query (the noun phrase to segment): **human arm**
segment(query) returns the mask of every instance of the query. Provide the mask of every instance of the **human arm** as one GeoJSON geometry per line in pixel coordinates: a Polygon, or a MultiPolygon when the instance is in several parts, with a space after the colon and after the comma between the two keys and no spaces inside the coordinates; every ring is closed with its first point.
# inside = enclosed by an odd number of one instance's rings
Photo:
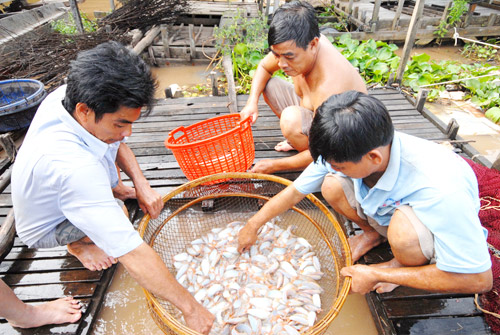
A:
{"type": "Polygon", "coordinates": [[[435,264],[413,267],[402,267],[390,268],[371,266],[358,264],[341,269],[341,275],[352,277],[352,283],[351,288],[352,292],[365,294],[377,288],[377,284],[388,283],[436,292],[463,293],[479,293],[489,291],[492,286],[492,274],[491,269],[480,273],[469,273],[469,274],[449,272],[438,269],[435,264]]]}
{"type": "Polygon", "coordinates": [[[135,189],[137,200],[142,211],[149,214],[153,218],[158,217],[163,207],[163,203],[161,195],[151,188],[148,182],[142,172],[135,156],[130,148],[125,143],[121,143],[118,150],[116,160],[117,165],[132,179],[135,189]]]}
{"type": "Polygon", "coordinates": [[[138,247],[118,259],[124,266],[132,277],[143,287],[157,296],[168,301],[181,310],[188,327],[203,334],[208,334],[214,321],[214,316],[198,303],[190,293],[176,281],[156,252],[144,242],[138,247]]]}
{"type": "Polygon", "coordinates": [[[308,166],[313,160],[309,150],[305,150],[295,155],[287,157],[276,159],[263,159],[257,162],[250,170],[250,172],[257,173],[265,173],[270,174],[278,171],[289,170],[302,170],[308,166]]]}
{"type": "Polygon", "coordinates": [[[278,63],[275,56],[271,53],[270,53],[261,60],[259,64],[252,80],[251,88],[247,102],[243,109],[242,109],[240,113],[242,121],[243,120],[250,116],[252,117],[252,125],[257,120],[258,114],[258,104],[259,98],[266,86],[268,81],[272,77],[273,73],[279,69],[278,63]]]}
{"type": "Polygon", "coordinates": [[[256,242],[259,228],[271,219],[291,208],[306,196],[298,191],[293,184],[290,185],[268,201],[256,214],[249,219],[244,227],[240,231],[238,237],[238,250],[240,253],[248,250],[256,242]]]}

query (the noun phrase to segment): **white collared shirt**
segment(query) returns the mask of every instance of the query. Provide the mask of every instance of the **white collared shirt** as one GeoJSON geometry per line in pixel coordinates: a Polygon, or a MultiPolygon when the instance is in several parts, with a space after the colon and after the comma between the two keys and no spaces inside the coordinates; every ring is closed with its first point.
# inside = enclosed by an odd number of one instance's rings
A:
{"type": "Polygon", "coordinates": [[[115,162],[120,142],[108,144],[99,140],[82,127],[65,109],[62,104],[65,94],[66,86],[62,86],[48,96],[41,104],[32,122],[18,154],[13,168],[11,185],[17,232],[19,236],[28,246],[32,245],[66,219],[81,230],[99,247],[112,257],[119,257],[131,251],[141,244],[142,240],[113,197],[112,188],[119,182],[115,162]]]}

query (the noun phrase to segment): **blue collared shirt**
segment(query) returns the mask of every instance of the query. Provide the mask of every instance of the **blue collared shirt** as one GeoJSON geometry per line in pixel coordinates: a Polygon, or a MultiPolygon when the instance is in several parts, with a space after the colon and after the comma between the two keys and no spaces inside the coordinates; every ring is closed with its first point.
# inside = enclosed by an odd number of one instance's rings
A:
{"type": "Polygon", "coordinates": [[[112,190],[118,183],[118,177],[115,161],[120,142],[109,144],[103,142],[84,129],[65,109],[62,104],[66,87],[62,86],[48,96],[39,107],[16,158],[12,174],[12,198],[18,235],[28,246],[32,245],[66,219],[81,230],[99,247],[110,256],[119,257],[138,247],[143,241],[113,197],[112,190]]]}
{"type": "MultiPolygon", "coordinates": [[[[355,195],[365,214],[373,218],[382,226],[388,226],[395,210],[402,205],[409,205],[423,224],[427,226],[434,236],[437,267],[444,271],[463,273],[479,273],[487,270],[492,266],[486,243],[487,231],[480,223],[478,215],[480,203],[476,176],[468,164],[456,154],[440,145],[402,133],[396,132],[391,146],[389,163],[386,170],[374,187],[368,188],[361,179],[353,179],[355,195]]],[[[320,191],[325,175],[330,172],[336,173],[328,163],[322,163],[321,156],[317,162],[311,163],[293,184],[303,195],[320,191]]]]}

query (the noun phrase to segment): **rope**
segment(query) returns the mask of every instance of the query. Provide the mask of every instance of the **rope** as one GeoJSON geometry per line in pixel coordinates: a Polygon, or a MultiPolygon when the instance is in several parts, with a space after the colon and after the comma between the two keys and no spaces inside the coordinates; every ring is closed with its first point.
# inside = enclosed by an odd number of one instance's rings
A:
{"type": "Polygon", "coordinates": [[[475,294],[474,302],[477,308],[482,312],[493,316],[499,319],[500,319],[500,314],[499,314],[492,312],[486,310],[479,306],[478,299],[478,294],[475,294]]]}
{"type": "Polygon", "coordinates": [[[498,73],[494,72],[494,73],[486,75],[479,76],[466,78],[459,79],[448,81],[437,83],[430,84],[419,86],[420,88],[433,86],[451,83],[464,81],[472,79],[476,79],[485,77],[489,77],[498,75],[498,73]]]}
{"type": "Polygon", "coordinates": [[[500,200],[490,196],[483,196],[485,197],[481,197],[480,200],[485,202],[485,204],[480,207],[480,210],[486,210],[491,209],[500,211],[500,200]],[[491,205],[493,201],[499,203],[496,205],[491,205]]]}
{"type": "Polygon", "coordinates": [[[479,41],[466,38],[462,37],[460,37],[457,31],[456,27],[454,28],[455,32],[453,36],[453,37],[455,40],[455,46],[457,46],[457,39],[461,39],[467,41],[480,44],[485,45],[496,48],[499,48],[500,50],[500,46],[492,44],[479,41]]]}

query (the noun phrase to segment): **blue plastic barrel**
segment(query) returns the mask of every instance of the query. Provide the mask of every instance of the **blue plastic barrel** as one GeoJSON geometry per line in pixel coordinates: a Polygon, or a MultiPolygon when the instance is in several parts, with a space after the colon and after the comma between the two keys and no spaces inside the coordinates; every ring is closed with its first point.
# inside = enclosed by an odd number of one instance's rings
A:
{"type": "Polygon", "coordinates": [[[35,114],[38,107],[45,97],[46,93],[43,83],[37,80],[29,79],[13,79],[9,80],[0,81],[0,133],[17,130],[28,127],[35,114]]]}

